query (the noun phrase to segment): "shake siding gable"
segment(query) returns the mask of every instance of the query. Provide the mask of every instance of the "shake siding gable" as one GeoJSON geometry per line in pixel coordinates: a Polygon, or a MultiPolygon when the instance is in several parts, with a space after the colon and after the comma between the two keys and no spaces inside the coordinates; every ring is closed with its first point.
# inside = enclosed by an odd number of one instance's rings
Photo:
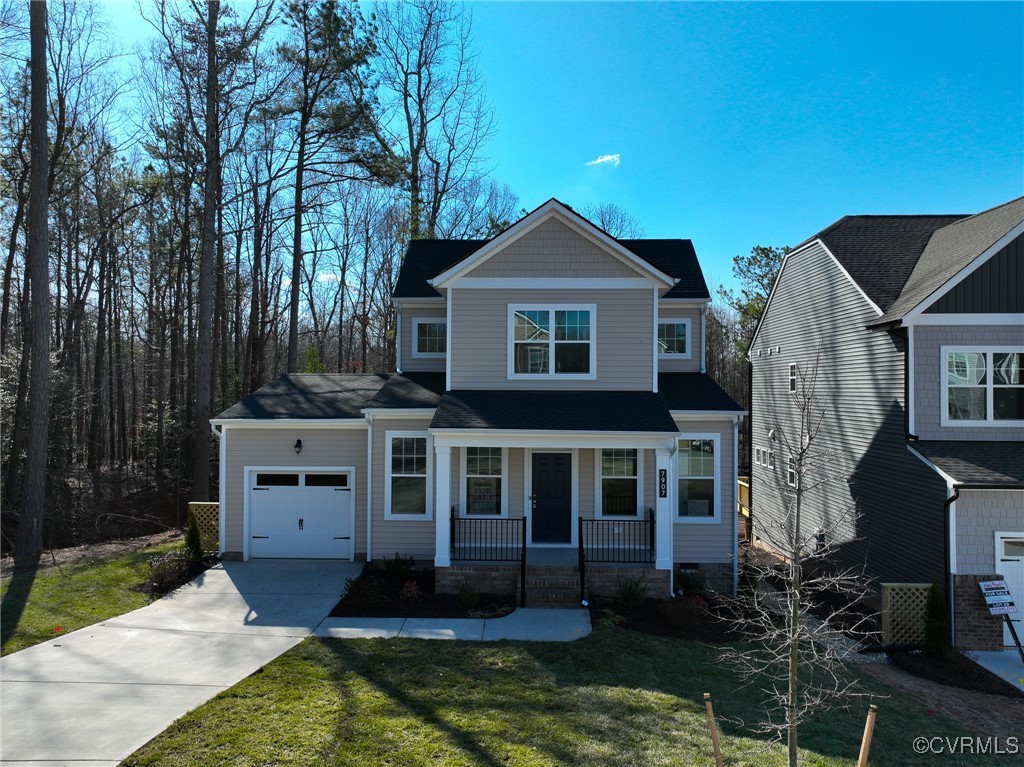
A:
{"type": "Polygon", "coordinates": [[[550,291],[521,289],[455,289],[451,291],[452,312],[449,339],[452,389],[556,389],[651,390],[654,348],[653,329],[653,289],[599,289],[550,291]],[[596,328],[591,341],[596,344],[596,380],[559,380],[556,376],[549,379],[508,380],[509,323],[508,306],[540,303],[556,305],[596,304],[596,328]]]}
{"type": "Polygon", "coordinates": [[[979,491],[963,490],[956,503],[956,532],[957,574],[980,574],[1001,573],[996,560],[995,532],[1022,532],[1021,521],[1024,516],[1024,491],[979,491]]]}
{"type": "Polygon", "coordinates": [[[856,527],[841,532],[839,558],[846,565],[868,564],[870,574],[883,581],[926,582],[942,575],[944,482],[906,450],[904,407],[904,341],[899,335],[865,330],[866,325],[877,318],[877,313],[823,248],[817,244],[790,256],[777,284],[750,354],[753,371],[751,444],[776,451],[775,469],[752,467],[755,531],[783,518],[787,456],[779,440],[768,441],[769,429],[784,429],[790,439],[799,439],[797,398],[788,393],[788,366],[794,362],[805,375],[818,362],[816,397],[829,412],[815,444],[835,452],[828,469],[850,480],[830,482],[804,495],[804,523],[808,531],[827,525],[853,504],[861,515],[856,527]]]}
{"type": "Polygon", "coordinates": [[[641,276],[639,272],[591,240],[583,236],[561,221],[548,219],[512,242],[463,276],[473,278],[632,278],[641,276]]]}
{"type": "Polygon", "coordinates": [[[366,553],[365,509],[366,505],[366,448],[367,432],[365,428],[336,429],[322,428],[310,429],[297,425],[293,428],[227,428],[229,443],[226,472],[225,519],[225,551],[240,554],[244,551],[244,539],[243,520],[245,496],[248,491],[245,482],[245,467],[263,466],[309,468],[320,466],[350,466],[356,469],[353,507],[355,540],[353,549],[357,555],[366,553]],[[293,447],[296,439],[303,439],[302,453],[296,454],[293,447]]]}

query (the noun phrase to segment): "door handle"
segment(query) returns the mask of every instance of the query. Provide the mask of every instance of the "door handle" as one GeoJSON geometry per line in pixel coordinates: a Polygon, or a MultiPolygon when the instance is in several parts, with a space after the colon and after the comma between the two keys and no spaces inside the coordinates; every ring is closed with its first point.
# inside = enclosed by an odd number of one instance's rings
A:
{"type": "Polygon", "coordinates": [[[299,518],[298,523],[298,528],[301,532],[303,529],[304,522],[303,518],[299,518]]]}

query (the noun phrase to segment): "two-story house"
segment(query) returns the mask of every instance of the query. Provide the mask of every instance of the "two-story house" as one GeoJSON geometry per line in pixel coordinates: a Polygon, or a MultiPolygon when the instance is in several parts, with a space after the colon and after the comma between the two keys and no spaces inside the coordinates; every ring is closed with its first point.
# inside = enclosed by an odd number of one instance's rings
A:
{"type": "Polygon", "coordinates": [[[793,480],[789,458],[779,446],[778,431],[796,428],[798,391],[816,364],[815,397],[831,411],[818,437],[833,459],[832,471],[848,480],[808,490],[802,504],[806,529],[824,528],[852,503],[861,514],[855,529],[843,531],[839,559],[847,565],[865,564],[869,575],[884,583],[940,582],[947,587],[957,645],[989,650],[1010,641],[1010,633],[985,611],[976,582],[1004,576],[1018,605],[1024,603],[1024,197],[975,215],[846,216],[810,238],[787,255],[749,350],[752,373],[752,488],[755,528],[781,524],[793,480]]]}
{"type": "Polygon", "coordinates": [[[554,199],[488,241],[425,240],[411,243],[392,296],[397,310],[397,371],[386,375],[282,375],[213,420],[220,442],[221,552],[227,557],[329,557],[375,560],[398,553],[435,566],[437,588],[452,591],[467,579],[483,591],[515,590],[523,567],[562,567],[576,576],[582,563],[589,593],[609,589],[625,567],[646,578],[653,594],[669,595],[674,565],[697,571],[718,588],[732,592],[736,581],[736,474],[739,407],[704,371],[704,319],[710,295],[689,240],[617,240],[554,199]]]}

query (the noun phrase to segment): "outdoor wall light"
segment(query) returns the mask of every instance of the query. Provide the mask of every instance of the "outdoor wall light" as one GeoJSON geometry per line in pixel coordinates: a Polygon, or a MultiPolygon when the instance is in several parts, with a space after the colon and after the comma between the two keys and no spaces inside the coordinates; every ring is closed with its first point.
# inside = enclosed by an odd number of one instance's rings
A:
{"type": "Polygon", "coordinates": [[[303,443],[301,437],[295,441],[294,448],[296,454],[300,454],[302,449],[303,443]]]}

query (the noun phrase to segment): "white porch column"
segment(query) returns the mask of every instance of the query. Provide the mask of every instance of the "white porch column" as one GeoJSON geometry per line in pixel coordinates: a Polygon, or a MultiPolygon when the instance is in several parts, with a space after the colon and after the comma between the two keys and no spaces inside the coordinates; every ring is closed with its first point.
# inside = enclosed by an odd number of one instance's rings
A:
{"type": "Polygon", "coordinates": [[[672,541],[673,531],[673,520],[671,504],[671,451],[666,448],[655,449],[656,463],[655,479],[656,483],[655,533],[655,568],[661,570],[671,570],[673,563],[672,541]]]}
{"type": "Polygon", "coordinates": [[[450,521],[451,507],[451,448],[447,446],[435,446],[434,466],[435,470],[435,501],[434,510],[435,532],[435,567],[448,567],[451,563],[450,555],[451,547],[451,525],[450,521]]]}

